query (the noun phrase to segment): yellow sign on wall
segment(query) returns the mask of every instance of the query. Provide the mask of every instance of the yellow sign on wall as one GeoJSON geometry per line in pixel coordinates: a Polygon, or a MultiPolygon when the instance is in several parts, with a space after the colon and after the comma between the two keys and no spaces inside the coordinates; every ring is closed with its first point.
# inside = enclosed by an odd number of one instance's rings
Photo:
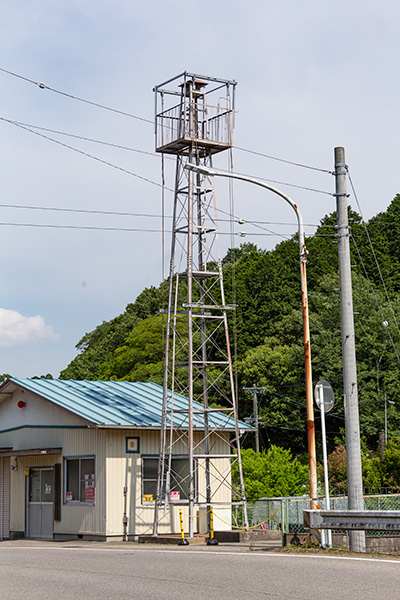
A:
{"type": "Polygon", "coordinates": [[[25,476],[29,476],[30,470],[29,466],[28,468],[24,468],[24,474],[25,476]]]}

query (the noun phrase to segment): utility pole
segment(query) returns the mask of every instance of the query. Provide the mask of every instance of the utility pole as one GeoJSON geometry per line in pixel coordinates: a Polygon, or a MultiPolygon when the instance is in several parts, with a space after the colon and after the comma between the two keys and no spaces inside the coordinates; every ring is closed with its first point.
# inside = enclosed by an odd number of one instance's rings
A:
{"type": "MultiPolygon", "coordinates": [[[[257,390],[255,384],[253,384],[254,391],[253,394],[253,407],[254,419],[255,423],[254,423],[256,431],[255,436],[255,443],[256,451],[258,454],[260,450],[259,443],[259,433],[258,412],[258,407],[257,390]]],[[[386,402],[385,405],[386,407],[386,402]]]]}
{"type": "Polygon", "coordinates": [[[253,396],[253,413],[254,417],[255,439],[255,449],[257,453],[260,451],[259,438],[259,431],[258,408],[258,399],[257,392],[266,390],[268,388],[262,387],[258,387],[254,383],[252,387],[244,387],[243,389],[251,392],[253,396]]]}
{"type": "MultiPolygon", "coordinates": [[[[343,147],[336,147],[335,152],[335,168],[337,211],[338,248],[339,262],[341,319],[344,399],[346,439],[348,495],[349,510],[364,510],[360,436],[357,377],[353,307],[350,250],[350,232],[348,222],[348,208],[347,204],[345,151],[343,147]]],[[[365,552],[365,531],[349,531],[350,551],[365,552]]]]}
{"type": "Polygon", "coordinates": [[[388,430],[387,423],[387,403],[394,405],[396,403],[392,401],[387,399],[386,393],[385,392],[384,399],[385,406],[384,417],[384,437],[385,446],[386,448],[388,439],[387,432],[387,428],[388,430]]]}

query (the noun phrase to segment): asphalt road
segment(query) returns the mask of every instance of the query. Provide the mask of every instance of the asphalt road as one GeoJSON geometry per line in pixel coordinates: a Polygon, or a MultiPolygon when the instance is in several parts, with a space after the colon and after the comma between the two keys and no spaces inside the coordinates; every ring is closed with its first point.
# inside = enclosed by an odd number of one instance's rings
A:
{"type": "Polygon", "coordinates": [[[8,544],[0,543],[0,600],[78,600],[115,600],[154,598],[165,600],[191,599],[202,600],[215,600],[297,599],[305,600],[320,599],[329,600],[352,599],[394,600],[400,593],[400,559],[377,559],[278,554],[270,550],[222,547],[165,547],[130,544],[125,546],[92,545],[76,546],[57,543],[40,545],[8,544]]]}

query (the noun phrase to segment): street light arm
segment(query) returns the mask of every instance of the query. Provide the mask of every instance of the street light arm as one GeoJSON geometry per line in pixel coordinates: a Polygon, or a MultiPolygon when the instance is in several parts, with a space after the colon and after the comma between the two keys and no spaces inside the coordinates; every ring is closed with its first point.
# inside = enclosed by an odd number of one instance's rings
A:
{"type": "Polygon", "coordinates": [[[293,209],[295,211],[298,222],[298,228],[300,251],[301,257],[305,260],[307,253],[305,246],[305,239],[303,218],[299,208],[290,197],[278,189],[258,179],[244,175],[217,170],[201,165],[197,165],[192,163],[188,163],[184,166],[187,170],[210,176],[226,177],[227,178],[240,180],[255,184],[268,190],[278,195],[286,201],[293,209]]]}

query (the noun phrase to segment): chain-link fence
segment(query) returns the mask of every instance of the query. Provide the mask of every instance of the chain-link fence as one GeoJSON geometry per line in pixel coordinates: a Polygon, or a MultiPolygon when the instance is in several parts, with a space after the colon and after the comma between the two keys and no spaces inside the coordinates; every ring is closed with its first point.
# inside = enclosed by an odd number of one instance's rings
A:
{"type": "MultiPolygon", "coordinates": [[[[278,530],[284,534],[307,533],[303,525],[303,511],[310,509],[310,498],[306,496],[300,497],[286,497],[262,498],[248,507],[249,524],[254,528],[278,530]]],[[[371,495],[364,495],[364,510],[400,510],[400,494],[375,494],[371,495]]],[[[330,510],[348,510],[348,496],[332,496],[330,500],[330,510]]],[[[243,523],[243,515],[236,513],[233,524],[240,527],[243,523]]],[[[389,534],[383,531],[367,531],[365,535],[382,536],[389,534]]],[[[326,509],[326,498],[318,498],[317,503],[322,510],[326,509]]],[[[400,532],[390,532],[390,536],[400,536],[400,532]]],[[[336,530],[339,534],[342,531],[336,530]]]]}

